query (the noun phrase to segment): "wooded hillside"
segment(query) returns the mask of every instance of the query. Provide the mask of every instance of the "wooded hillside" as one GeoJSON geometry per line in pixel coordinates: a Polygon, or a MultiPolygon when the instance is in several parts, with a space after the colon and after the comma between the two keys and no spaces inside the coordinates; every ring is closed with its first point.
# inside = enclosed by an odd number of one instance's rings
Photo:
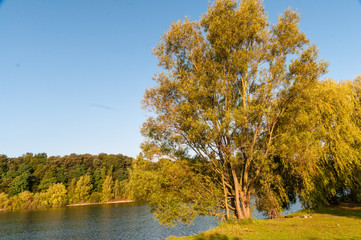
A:
{"type": "Polygon", "coordinates": [[[128,178],[128,170],[132,162],[132,158],[120,154],[114,155],[103,154],[95,155],[86,154],[80,155],[73,154],[65,156],[52,156],[48,157],[46,153],[42,153],[36,154],[28,153],[20,157],[10,158],[5,155],[0,155],[0,207],[13,209],[16,208],[32,208],[40,206],[54,206],[47,200],[57,193],[62,200],[56,201],[56,205],[63,205],[67,203],[90,202],[94,202],[107,201],[124,197],[125,186],[125,182],[128,178]],[[43,199],[46,203],[33,203],[32,206],[14,206],[13,203],[17,201],[16,196],[21,196],[28,202],[34,202],[36,197],[43,199]],[[47,196],[43,195],[47,192],[47,196]]]}

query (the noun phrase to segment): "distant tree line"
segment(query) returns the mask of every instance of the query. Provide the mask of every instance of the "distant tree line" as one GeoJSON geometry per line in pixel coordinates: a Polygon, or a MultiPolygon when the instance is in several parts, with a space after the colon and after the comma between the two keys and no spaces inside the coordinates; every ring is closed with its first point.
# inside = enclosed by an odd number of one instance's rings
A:
{"type": "Polygon", "coordinates": [[[34,154],[28,153],[20,157],[10,158],[5,155],[0,155],[0,208],[11,209],[26,209],[48,207],[61,206],[74,203],[101,202],[122,199],[126,198],[125,193],[129,171],[132,162],[132,158],[120,154],[116,155],[101,154],[97,155],[84,154],[80,155],[73,154],[65,156],[54,156],[48,157],[46,153],[34,154]]]}

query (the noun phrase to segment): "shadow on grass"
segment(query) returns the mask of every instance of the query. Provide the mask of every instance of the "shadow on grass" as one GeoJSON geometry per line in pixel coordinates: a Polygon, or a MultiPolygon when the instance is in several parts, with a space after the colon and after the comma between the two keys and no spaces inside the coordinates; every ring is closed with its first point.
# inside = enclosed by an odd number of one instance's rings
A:
{"type": "Polygon", "coordinates": [[[230,237],[226,235],[220,234],[213,234],[205,236],[204,234],[200,234],[202,235],[198,235],[194,238],[197,240],[240,240],[240,238],[234,237],[230,237]]]}
{"type": "Polygon", "coordinates": [[[361,205],[349,204],[340,204],[342,205],[332,207],[322,208],[315,210],[315,214],[316,213],[328,214],[337,216],[348,217],[352,218],[361,219],[361,205]]]}

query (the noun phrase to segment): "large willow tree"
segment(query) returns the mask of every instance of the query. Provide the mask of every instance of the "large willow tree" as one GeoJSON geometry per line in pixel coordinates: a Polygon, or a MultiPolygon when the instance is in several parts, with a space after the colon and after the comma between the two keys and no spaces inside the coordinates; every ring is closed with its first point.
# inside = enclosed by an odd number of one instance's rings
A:
{"type": "Polygon", "coordinates": [[[288,189],[281,178],[283,170],[279,166],[282,158],[281,153],[292,157],[292,164],[298,164],[304,160],[293,149],[283,148],[280,154],[275,144],[281,136],[290,137],[284,131],[291,131],[282,125],[290,122],[289,115],[290,109],[295,107],[304,93],[318,83],[318,79],[326,72],[327,63],[317,60],[317,50],[298,28],[299,16],[295,11],[287,10],[278,18],[278,22],[272,25],[268,23],[267,17],[261,0],[216,0],[198,22],[187,19],[173,23],[154,50],[154,54],[159,60],[159,65],[163,70],[154,77],[157,85],[145,91],[144,106],[155,114],[143,124],[142,134],[149,140],[143,145],[147,149],[157,149],[158,154],[175,159],[193,156],[193,163],[201,164],[212,172],[211,176],[222,191],[223,197],[219,202],[228,218],[232,211],[237,218],[251,218],[251,196],[257,196],[257,204],[270,203],[270,207],[262,205],[266,211],[288,202],[288,197],[292,189],[288,189]]]}

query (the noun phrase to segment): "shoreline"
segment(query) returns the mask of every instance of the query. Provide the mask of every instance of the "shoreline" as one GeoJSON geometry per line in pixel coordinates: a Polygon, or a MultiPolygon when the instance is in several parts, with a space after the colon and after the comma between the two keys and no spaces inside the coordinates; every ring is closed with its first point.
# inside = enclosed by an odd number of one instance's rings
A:
{"type": "Polygon", "coordinates": [[[65,205],[67,207],[79,206],[94,205],[108,204],[125,203],[136,202],[133,200],[118,200],[114,201],[101,202],[87,203],[76,203],[65,205]]]}
{"type": "MultiPolygon", "coordinates": [[[[78,203],[68,204],[64,206],[58,206],[61,207],[73,207],[82,206],[93,205],[110,204],[123,203],[127,203],[136,202],[133,200],[118,200],[114,201],[101,202],[85,203],[78,203]]],[[[19,210],[35,210],[46,209],[50,209],[54,207],[45,207],[43,208],[39,208],[21,209],[10,209],[0,208],[0,212],[14,211],[19,210]]]]}

